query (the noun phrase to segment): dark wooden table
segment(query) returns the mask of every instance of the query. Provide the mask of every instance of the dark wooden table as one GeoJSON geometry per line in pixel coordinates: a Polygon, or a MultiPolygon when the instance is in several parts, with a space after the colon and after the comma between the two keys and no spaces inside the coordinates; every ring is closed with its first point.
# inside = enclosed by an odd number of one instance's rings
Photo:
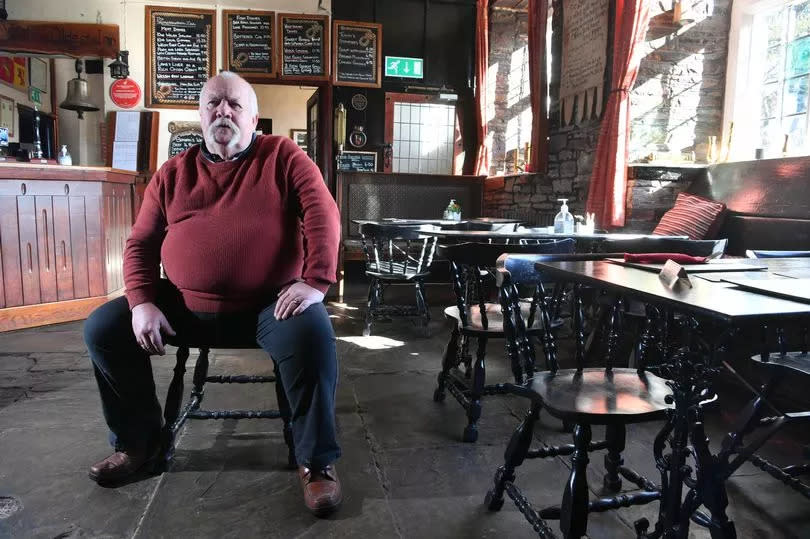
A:
{"type": "MultiPolygon", "coordinates": [[[[662,497],[659,519],[649,536],[685,539],[689,534],[689,525],[691,520],[710,529],[713,538],[735,538],[737,531],[725,512],[728,504],[725,481],[742,462],[726,445],[717,453],[712,453],[703,425],[703,404],[714,397],[711,378],[717,369],[718,358],[737,329],[758,324],[780,323],[792,319],[810,317],[810,304],[773,297],[739,289],[722,282],[698,278],[692,278],[692,287],[667,288],[659,279],[658,273],[598,260],[594,261],[559,261],[536,263],[536,269],[553,279],[598,288],[621,297],[636,299],[665,311],[682,313],[683,331],[687,344],[695,344],[688,338],[702,323],[711,328],[708,333],[715,333],[710,354],[698,353],[686,346],[663,358],[660,372],[669,379],[675,408],[653,444],[656,463],[661,475],[662,497]]],[[[784,274],[801,275],[810,270],[810,262],[806,259],[772,259],[768,260],[752,260],[751,264],[765,263],[774,278],[785,278],[784,274]]],[[[581,334],[577,339],[577,353],[581,355],[581,334]]]]}
{"type": "Polygon", "coordinates": [[[588,240],[604,240],[637,239],[647,237],[657,238],[689,239],[685,236],[656,236],[641,234],[609,233],[559,233],[549,232],[541,228],[527,228],[514,231],[475,231],[430,229],[423,231],[425,235],[437,236],[441,239],[452,239],[458,241],[516,240],[525,239],[563,239],[570,238],[588,240]]]}

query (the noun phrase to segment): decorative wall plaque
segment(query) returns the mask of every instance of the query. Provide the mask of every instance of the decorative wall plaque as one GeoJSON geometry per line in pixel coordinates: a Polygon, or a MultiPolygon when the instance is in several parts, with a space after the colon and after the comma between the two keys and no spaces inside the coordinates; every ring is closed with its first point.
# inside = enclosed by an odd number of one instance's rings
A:
{"type": "Polygon", "coordinates": [[[186,121],[173,121],[168,123],[168,129],[171,135],[170,138],[168,152],[170,158],[195,145],[199,144],[204,141],[200,122],[186,121]]]}

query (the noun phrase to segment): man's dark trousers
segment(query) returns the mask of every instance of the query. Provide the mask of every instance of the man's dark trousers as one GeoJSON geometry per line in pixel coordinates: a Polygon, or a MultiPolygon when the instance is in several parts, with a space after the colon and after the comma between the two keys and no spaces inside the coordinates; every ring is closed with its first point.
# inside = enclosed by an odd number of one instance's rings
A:
{"type": "MultiPolygon", "coordinates": [[[[275,360],[292,412],[294,445],[298,464],[314,469],[319,469],[339,458],[340,450],[336,440],[335,413],[335,396],[337,380],[337,366],[334,331],[324,305],[320,303],[312,305],[299,315],[280,321],[273,316],[275,302],[256,312],[230,313],[193,313],[184,306],[180,293],[166,280],[161,279],[156,302],[177,334],[173,342],[204,343],[211,347],[227,347],[228,342],[257,343],[275,360]]],[[[101,306],[92,313],[85,323],[84,334],[101,396],[103,411],[115,448],[152,450],[158,442],[162,421],[161,408],[157,398],[150,359],[135,340],[131,324],[131,314],[125,297],[120,297],[101,306]]]]}

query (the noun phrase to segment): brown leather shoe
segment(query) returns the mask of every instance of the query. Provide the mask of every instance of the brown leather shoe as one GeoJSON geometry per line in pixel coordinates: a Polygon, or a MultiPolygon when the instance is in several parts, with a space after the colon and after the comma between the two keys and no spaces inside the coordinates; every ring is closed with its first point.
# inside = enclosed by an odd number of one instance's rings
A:
{"type": "Polygon", "coordinates": [[[124,451],[117,451],[103,460],[93,465],[89,469],[88,474],[90,478],[100,484],[111,484],[119,482],[129,477],[146,468],[148,464],[153,463],[157,456],[157,452],[151,455],[144,451],[124,451]]]}
{"type": "Polygon", "coordinates": [[[298,471],[304,493],[304,501],[307,508],[317,517],[324,517],[336,510],[342,502],[342,489],[333,464],[329,465],[321,470],[313,470],[300,465],[298,471]]]}

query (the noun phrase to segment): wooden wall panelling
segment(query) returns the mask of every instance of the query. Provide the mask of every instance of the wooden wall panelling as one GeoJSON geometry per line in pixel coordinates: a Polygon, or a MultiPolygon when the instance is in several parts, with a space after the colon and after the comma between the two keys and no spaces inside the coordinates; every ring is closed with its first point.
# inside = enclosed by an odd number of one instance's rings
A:
{"type": "Polygon", "coordinates": [[[35,197],[22,195],[17,197],[17,205],[21,262],[21,278],[23,290],[23,303],[27,305],[41,303],[41,298],[39,276],[38,248],[36,224],[35,197]]]}
{"type": "Polygon", "coordinates": [[[97,296],[106,294],[106,279],[103,248],[104,236],[102,226],[102,212],[103,196],[85,196],[85,213],[87,248],[87,265],[89,292],[89,296],[97,296]]]}
{"type": "Polygon", "coordinates": [[[85,216],[85,198],[81,196],[69,196],[70,231],[73,265],[73,274],[74,292],[75,298],[84,298],[89,296],[88,253],[85,216]]]}
{"type": "Polygon", "coordinates": [[[53,302],[58,300],[57,290],[54,235],[53,208],[51,196],[35,196],[37,242],[38,250],[41,302],[53,302]]]}
{"type": "Polygon", "coordinates": [[[104,229],[105,227],[106,269],[107,286],[106,293],[110,293],[123,287],[123,273],[122,268],[125,243],[130,230],[132,217],[131,200],[131,191],[130,186],[120,185],[105,185],[105,207],[104,212],[105,218],[104,229]]]}
{"type": "Polygon", "coordinates": [[[17,205],[16,196],[10,195],[0,196],[0,247],[2,247],[2,267],[3,271],[4,307],[18,306],[23,304],[23,297],[20,260],[19,242],[15,240],[18,236],[17,205]]]}
{"type": "Polygon", "coordinates": [[[53,196],[54,237],[56,256],[57,301],[75,299],[73,280],[73,266],[69,208],[69,201],[67,196],[53,196]]]}

